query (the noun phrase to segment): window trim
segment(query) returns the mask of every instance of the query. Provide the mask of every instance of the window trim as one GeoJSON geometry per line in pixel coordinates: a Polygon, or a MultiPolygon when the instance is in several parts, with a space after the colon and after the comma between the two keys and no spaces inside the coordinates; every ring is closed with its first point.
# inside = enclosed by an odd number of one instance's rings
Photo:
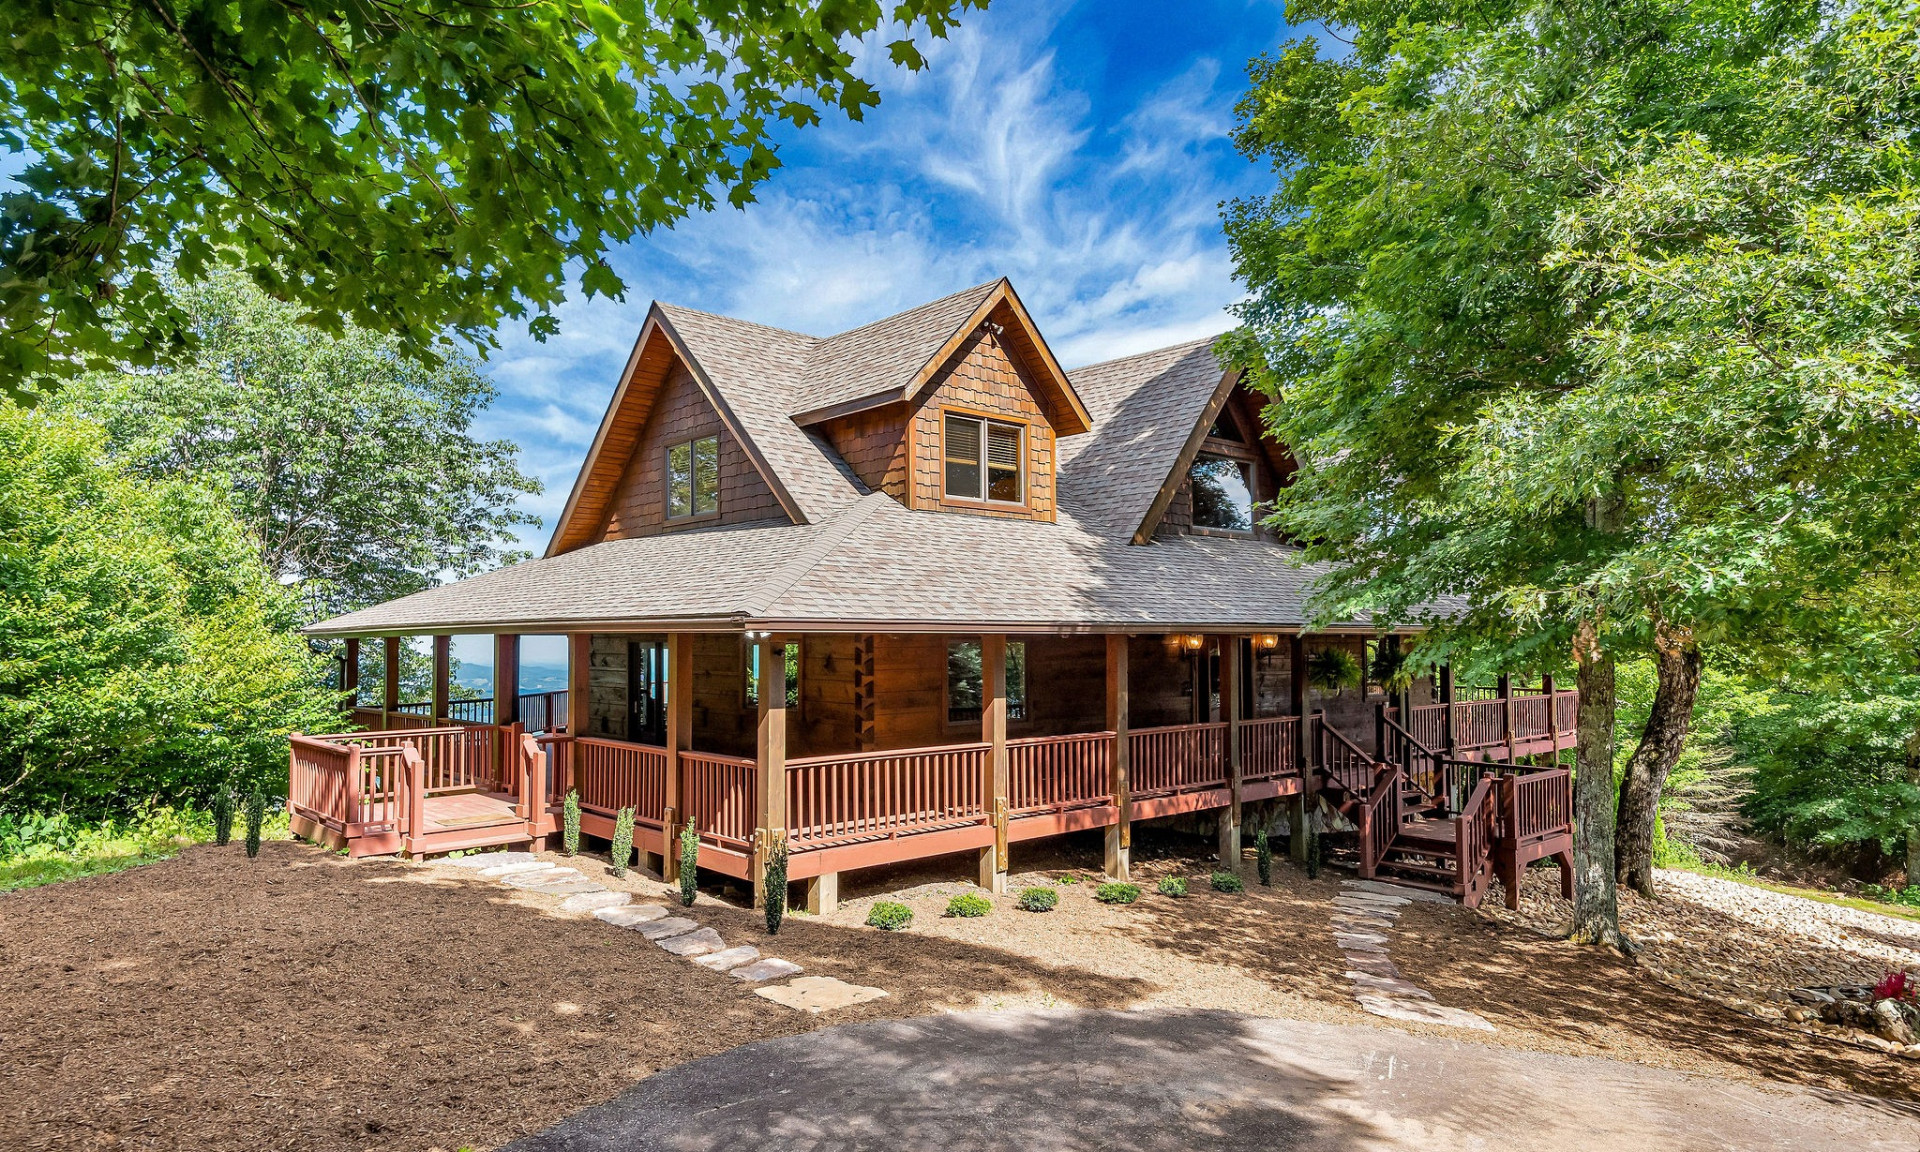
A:
{"type": "Polygon", "coordinates": [[[722,432],[716,431],[668,443],[662,448],[662,510],[664,523],[675,526],[716,520],[721,514],[721,487],[719,473],[722,432]],[[715,484],[713,493],[714,507],[710,512],[695,512],[697,497],[697,480],[690,474],[689,512],[682,515],[675,515],[672,510],[673,488],[674,481],[672,459],[673,451],[682,446],[689,447],[690,468],[695,467],[693,446],[708,440],[714,441],[715,484]]]}
{"type": "Polygon", "coordinates": [[[1188,530],[1198,534],[1243,538],[1259,536],[1262,503],[1258,497],[1258,462],[1250,453],[1243,455],[1210,451],[1203,448],[1188,466],[1186,481],[1188,512],[1188,530]],[[1194,511],[1193,472],[1208,457],[1233,463],[1242,469],[1243,482],[1249,494],[1249,528],[1236,528],[1200,524],[1194,511]]]}
{"type": "Polygon", "coordinates": [[[945,504],[970,506],[1004,510],[1031,507],[1030,430],[1029,422],[1018,418],[957,407],[942,407],[940,411],[938,460],[941,500],[945,504]],[[947,423],[951,419],[971,420],[981,425],[979,470],[981,487],[979,495],[955,495],[948,490],[948,453],[947,423]],[[1014,430],[1019,438],[1017,486],[1020,496],[1015,500],[999,500],[986,495],[990,487],[990,471],[987,460],[988,450],[987,427],[997,425],[1014,430]]]}

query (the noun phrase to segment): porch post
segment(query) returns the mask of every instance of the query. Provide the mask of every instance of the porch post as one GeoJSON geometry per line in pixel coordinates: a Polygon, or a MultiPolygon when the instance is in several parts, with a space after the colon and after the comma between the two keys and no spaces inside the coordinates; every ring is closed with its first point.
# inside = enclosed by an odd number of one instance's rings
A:
{"type": "Polygon", "coordinates": [[[1503,673],[1498,677],[1497,690],[1502,703],[1503,725],[1507,753],[1506,762],[1510,764],[1514,762],[1515,741],[1514,736],[1514,717],[1512,683],[1511,673],[1503,673]]]}
{"type": "Polygon", "coordinates": [[[400,701],[400,672],[401,662],[400,653],[401,637],[390,636],[384,639],[383,710],[383,728],[392,728],[392,714],[398,712],[400,701]]]}
{"type": "Polygon", "coordinates": [[[518,693],[521,640],[518,634],[496,634],[494,639],[493,682],[493,723],[497,725],[510,725],[521,720],[518,702],[518,693]]]}
{"type": "Polygon", "coordinates": [[[591,633],[569,633],[568,638],[568,713],[566,734],[576,737],[590,735],[591,633]]]}
{"type": "Polygon", "coordinates": [[[979,885],[996,894],[1005,893],[1007,874],[1007,836],[1009,768],[1006,740],[1007,709],[1006,694],[1006,638],[1004,634],[987,634],[980,637],[982,689],[982,742],[990,746],[985,760],[982,783],[982,796],[994,833],[994,842],[979,852],[979,885]]]}
{"type": "Polygon", "coordinates": [[[1220,861],[1227,870],[1237,870],[1241,854],[1243,770],[1241,743],[1243,677],[1245,673],[1239,636],[1220,636],[1222,693],[1226,698],[1227,743],[1226,747],[1230,804],[1221,821],[1218,832],[1220,861]]]}
{"type": "Polygon", "coordinates": [[[1295,720],[1295,759],[1301,775],[1301,791],[1289,801],[1289,853],[1294,862],[1304,864],[1307,859],[1307,815],[1316,787],[1315,771],[1311,761],[1312,747],[1308,731],[1310,721],[1307,709],[1307,684],[1305,670],[1305,641],[1303,633],[1295,633],[1289,639],[1289,709],[1295,720]]]}
{"type": "Polygon", "coordinates": [[[693,635],[689,633],[672,633],[668,635],[666,722],[666,761],[662,820],[663,828],[659,872],[668,883],[677,882],[680,876],[679,857],[676,841],[683,819],[681,754],[689,750],[692,727],[692,661],[693,635]]]}
{"type": "Polygon", "coordinates": [[[1543,691],[1547,700],[1546,708],[1552,748],[1552,762],[1555,767],[1559,767],[1560,735],[1557,719],[1557,703],[1555,699],[1555,678],[1550,674],[1543,674],[1543,691]]]}
{"type": "Polygon", "coordinates": [[[1450,663],[1441,665],[1439,672],[1439,682],[1440,702],[1445,706],[1443,710],[1443,727],[1445,751],[1449,758],[1453,758],[1457,750],[1457,742],[1455,714],[1455,690],[1453,673],[1450,663]]]}
{"type": "Polygon", "coordinates": [[[350,706],[357,707],[359,700],[359,675],[360,641],[358,637],[349,637],[344,642],[343,667],[341,685],[341,691],[347,698],[350,706]]]}
{"type": "Polygon", "coordinates": [[[432,637],[432,698],[431,709],[433,722],[436,726],[447,719],[450,711],[450,635],[438,634],[432,637]]]}
{"type": "Polygon", "coordinates": [[[766,907],[765,864],[774,842],[784,839],[786,831],[786,684],[784,643],[763,632],[755,641],[758,647],[757,812],[752,875],[755,908],[766,907]]]}
{"type": "Polygon", "coordinates": [[[1114,744],[1110,757],[1111,788],[1118,813],[1116,823],[1106,830],[1105,873],[1109,880],[1126,881],[1130,878],[1130,749],[1128,703],[1128,636],[1124,634],[1108,634],[1107,640],[1106,726],[1114,732],[1114,744]]]}

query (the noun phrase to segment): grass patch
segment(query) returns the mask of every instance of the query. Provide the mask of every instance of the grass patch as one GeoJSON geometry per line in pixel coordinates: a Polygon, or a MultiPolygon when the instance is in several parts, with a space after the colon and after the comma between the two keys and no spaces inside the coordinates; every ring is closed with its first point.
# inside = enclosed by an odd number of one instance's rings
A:
{"type": "MultiPolygon", "coordinates": [[[[96,825],[84,825],[61,814],[16,816],[0,814],[0,891],[30,888],[82,877],[113,873],[171,858],[188,845],[215,841],[217,828],[214,813],[164,807],[145,811],[125,820],[109,820],[96,825]]],[[[291,839],[289,820],[284,811],[267,816],[261,832],[264,839],[291,839]]]]}
{"type": "Polygon", "coordinates": [[[1723,880],[1727,880],[1785,895],[1802,897],[1813,901],[1920,922],[1920,909],[1880,901],[1869,898],[1801,887],[1764,879],[1746,867],[1732,868],[1706,863],[1669,863],[1663,866],[1723,880]]]}

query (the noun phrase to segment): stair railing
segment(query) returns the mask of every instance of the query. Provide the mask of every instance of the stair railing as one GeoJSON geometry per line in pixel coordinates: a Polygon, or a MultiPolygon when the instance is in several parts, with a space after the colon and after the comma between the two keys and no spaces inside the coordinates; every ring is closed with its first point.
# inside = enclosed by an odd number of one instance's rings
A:
{"type": "Polygon", "coordinates": [[[1316,761],[1322,775],[1337,785],[1347,794],[1356,797],[1366,797],[1379,761],[1328,723],[1322,711],[1316,715],[1319,746],[1316,761]]]}
{"type": "Polygon", "coordinates": [[[1382,760],[1401,766],[1407,781],[1430,803],[1441,803],[1446,791],[1441,755],[1421,742],[1406,728],[1390,715],[1385,705],[1379,705],[1377,724],[1382,760]]]}
{"type": "Polygon", "coordinates": [[[1401,785],[1404,779],[1403,770],[1397,765],[1380,765],[1370,790],[1360,800],[1356,811],[1359,843],[1359,876],[1364,879],[1372,879],[1400,831],[1403,819],[1401,785]]]}
{"type": "Polygon", "coordinates": [[[1467,907],[1476,907],[1489,886],[1493,873],[1494,842],[1498,833],[1499,807],[1495,799],[1495,777],[1485,776],[1480,779],[1463,809],[1454,819],[1457,860],[1453,894],[1467,907]]]}

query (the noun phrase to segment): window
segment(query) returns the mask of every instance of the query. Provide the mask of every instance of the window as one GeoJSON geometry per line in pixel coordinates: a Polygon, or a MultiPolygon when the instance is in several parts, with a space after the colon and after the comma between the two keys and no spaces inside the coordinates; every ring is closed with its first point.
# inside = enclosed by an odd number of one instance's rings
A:
{"type": "Polygon", "coordinates": [[[1235,421],[1223,411],[1210,427],[1208,435],[1212,438],[1235,443],[1245,443],[1235,421]]]}
{"type": "Polygon", "coordinates": [[[1190,470],[1193,523],[1201,527],[1246,531],[1253,530],[1253,504],[1250,463],[1221,456],[1201,454],[1190,470]]]}
{"type": "MultiPolygon", "coordinates": [[[[800,702],[800,666],[801,662],[800,645],[796,643],[789,643],[783,647],[786,676],[786,707],[798,709],[800,702]]],[[[749,643],[745,668],[745,702],[748,707],[757,709],[759,701],[759,664],[760,646],[755,643],[749,643]]]]}
{"type": "Polygon", "coordinates": [[[711,436],[673,445],[668,449],[667,470],[667,518],[676,519],[713,514],[718,511],[718,436],[711,436]]]}
{"type": "Polygon", "coordinates": [[[943,449],[945,472],[945,494],[949,498],[1024,504],[1022,478],[1022,429],[1019,425],[1000,423],[976,417],[947,414],[944,419],[943,449]]]}
{"type": "MultiPolygon", "coordinates": [[[[982,646],[975,641],[949,643],[947,658],[947,710],[949,723],[977,722],[982,716],[984,688],[982,676],[982,646]]],[[[1028,714],[1027,671],[1026,644],[1020,641],[1009,641],[1006,646],[1006,679],[1007,713],[1009,721],[1025,720],[1028,714]]]]}

